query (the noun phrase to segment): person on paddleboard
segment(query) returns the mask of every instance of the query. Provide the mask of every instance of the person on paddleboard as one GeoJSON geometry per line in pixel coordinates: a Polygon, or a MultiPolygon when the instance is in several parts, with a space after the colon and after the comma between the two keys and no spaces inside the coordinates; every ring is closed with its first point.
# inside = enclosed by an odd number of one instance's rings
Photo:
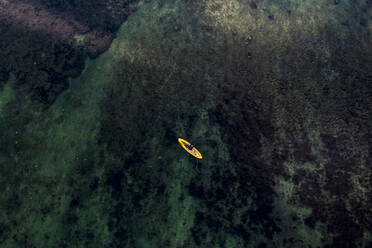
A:
{"type": "Polygon", "coordinates": [[[185,144],[185,147],[191,151],[193,150],[194,146],[191,144],[189,145],[185,144]]]}

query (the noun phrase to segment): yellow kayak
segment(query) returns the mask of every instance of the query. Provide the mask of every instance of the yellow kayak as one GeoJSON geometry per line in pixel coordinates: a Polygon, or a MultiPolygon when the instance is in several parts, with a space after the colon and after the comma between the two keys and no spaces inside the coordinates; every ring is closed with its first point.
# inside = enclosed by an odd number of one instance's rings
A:
{"type": "Polygon", "coordinates": [[[202,159],[202,156],[200,152],[187,141],[183,139],[179,138],[178,139],[178,140],[181,146],[190,154],[195,157],[199,159],[202,159]]]}

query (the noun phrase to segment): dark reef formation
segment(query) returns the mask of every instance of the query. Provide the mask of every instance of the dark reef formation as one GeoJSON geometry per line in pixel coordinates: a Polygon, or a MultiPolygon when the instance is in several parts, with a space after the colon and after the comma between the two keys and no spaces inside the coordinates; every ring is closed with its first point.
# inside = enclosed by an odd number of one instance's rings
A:
{"type": "Polygon", "coordinates": [[[68,87],[67,77],[77,77],[83,69],[86,56],[95,57],[106,50],[110,45],[117,29],[129,14],[129,7],[130,1],[124,0],[115,0],[106,2],[100,1],[53,1],[29,0],[0,1],[0,30],[1,34],[0,45],[0,81],[6,81],[10,72],[14,74],[20,87],[30,93],[34,100],[49,104],[53,102],[58,94],[68,87]]]}

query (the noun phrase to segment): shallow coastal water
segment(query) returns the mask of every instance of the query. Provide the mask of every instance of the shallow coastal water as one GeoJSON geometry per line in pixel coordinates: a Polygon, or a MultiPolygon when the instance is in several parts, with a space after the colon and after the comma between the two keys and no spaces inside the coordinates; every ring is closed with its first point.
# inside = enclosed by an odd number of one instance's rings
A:
{"type": "Polygon", "coordinates": [[[370,247],[372,242],[371,136],[372,84],[372,2],[344,0],[320,1],[161,0],[131,1],[118,0],[104,1],[15,0],[0,2],[0,183],[0,247],[227,247],[370,247]],[[180,136],[189,141],[204,155],[200,161],[183,151],[177,140],[180,136]]]}

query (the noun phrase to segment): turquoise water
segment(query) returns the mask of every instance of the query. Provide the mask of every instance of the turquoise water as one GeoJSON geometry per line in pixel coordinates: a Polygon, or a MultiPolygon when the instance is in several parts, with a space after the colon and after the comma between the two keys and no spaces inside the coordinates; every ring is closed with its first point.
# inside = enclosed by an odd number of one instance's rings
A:
{"type": "Polygon", "coordinates": [[[160,0],[156,1],[28,1],[0,1],[0,54],[0,247],[221,247],[370,247],[372,240],[371,146],[372,46],[372,1],[238,1],[207,0],[197,1],[160,0]],[[204,155],[202,161],[190,156],[178,143],[179,136],[189,141],[204,155]]]}

